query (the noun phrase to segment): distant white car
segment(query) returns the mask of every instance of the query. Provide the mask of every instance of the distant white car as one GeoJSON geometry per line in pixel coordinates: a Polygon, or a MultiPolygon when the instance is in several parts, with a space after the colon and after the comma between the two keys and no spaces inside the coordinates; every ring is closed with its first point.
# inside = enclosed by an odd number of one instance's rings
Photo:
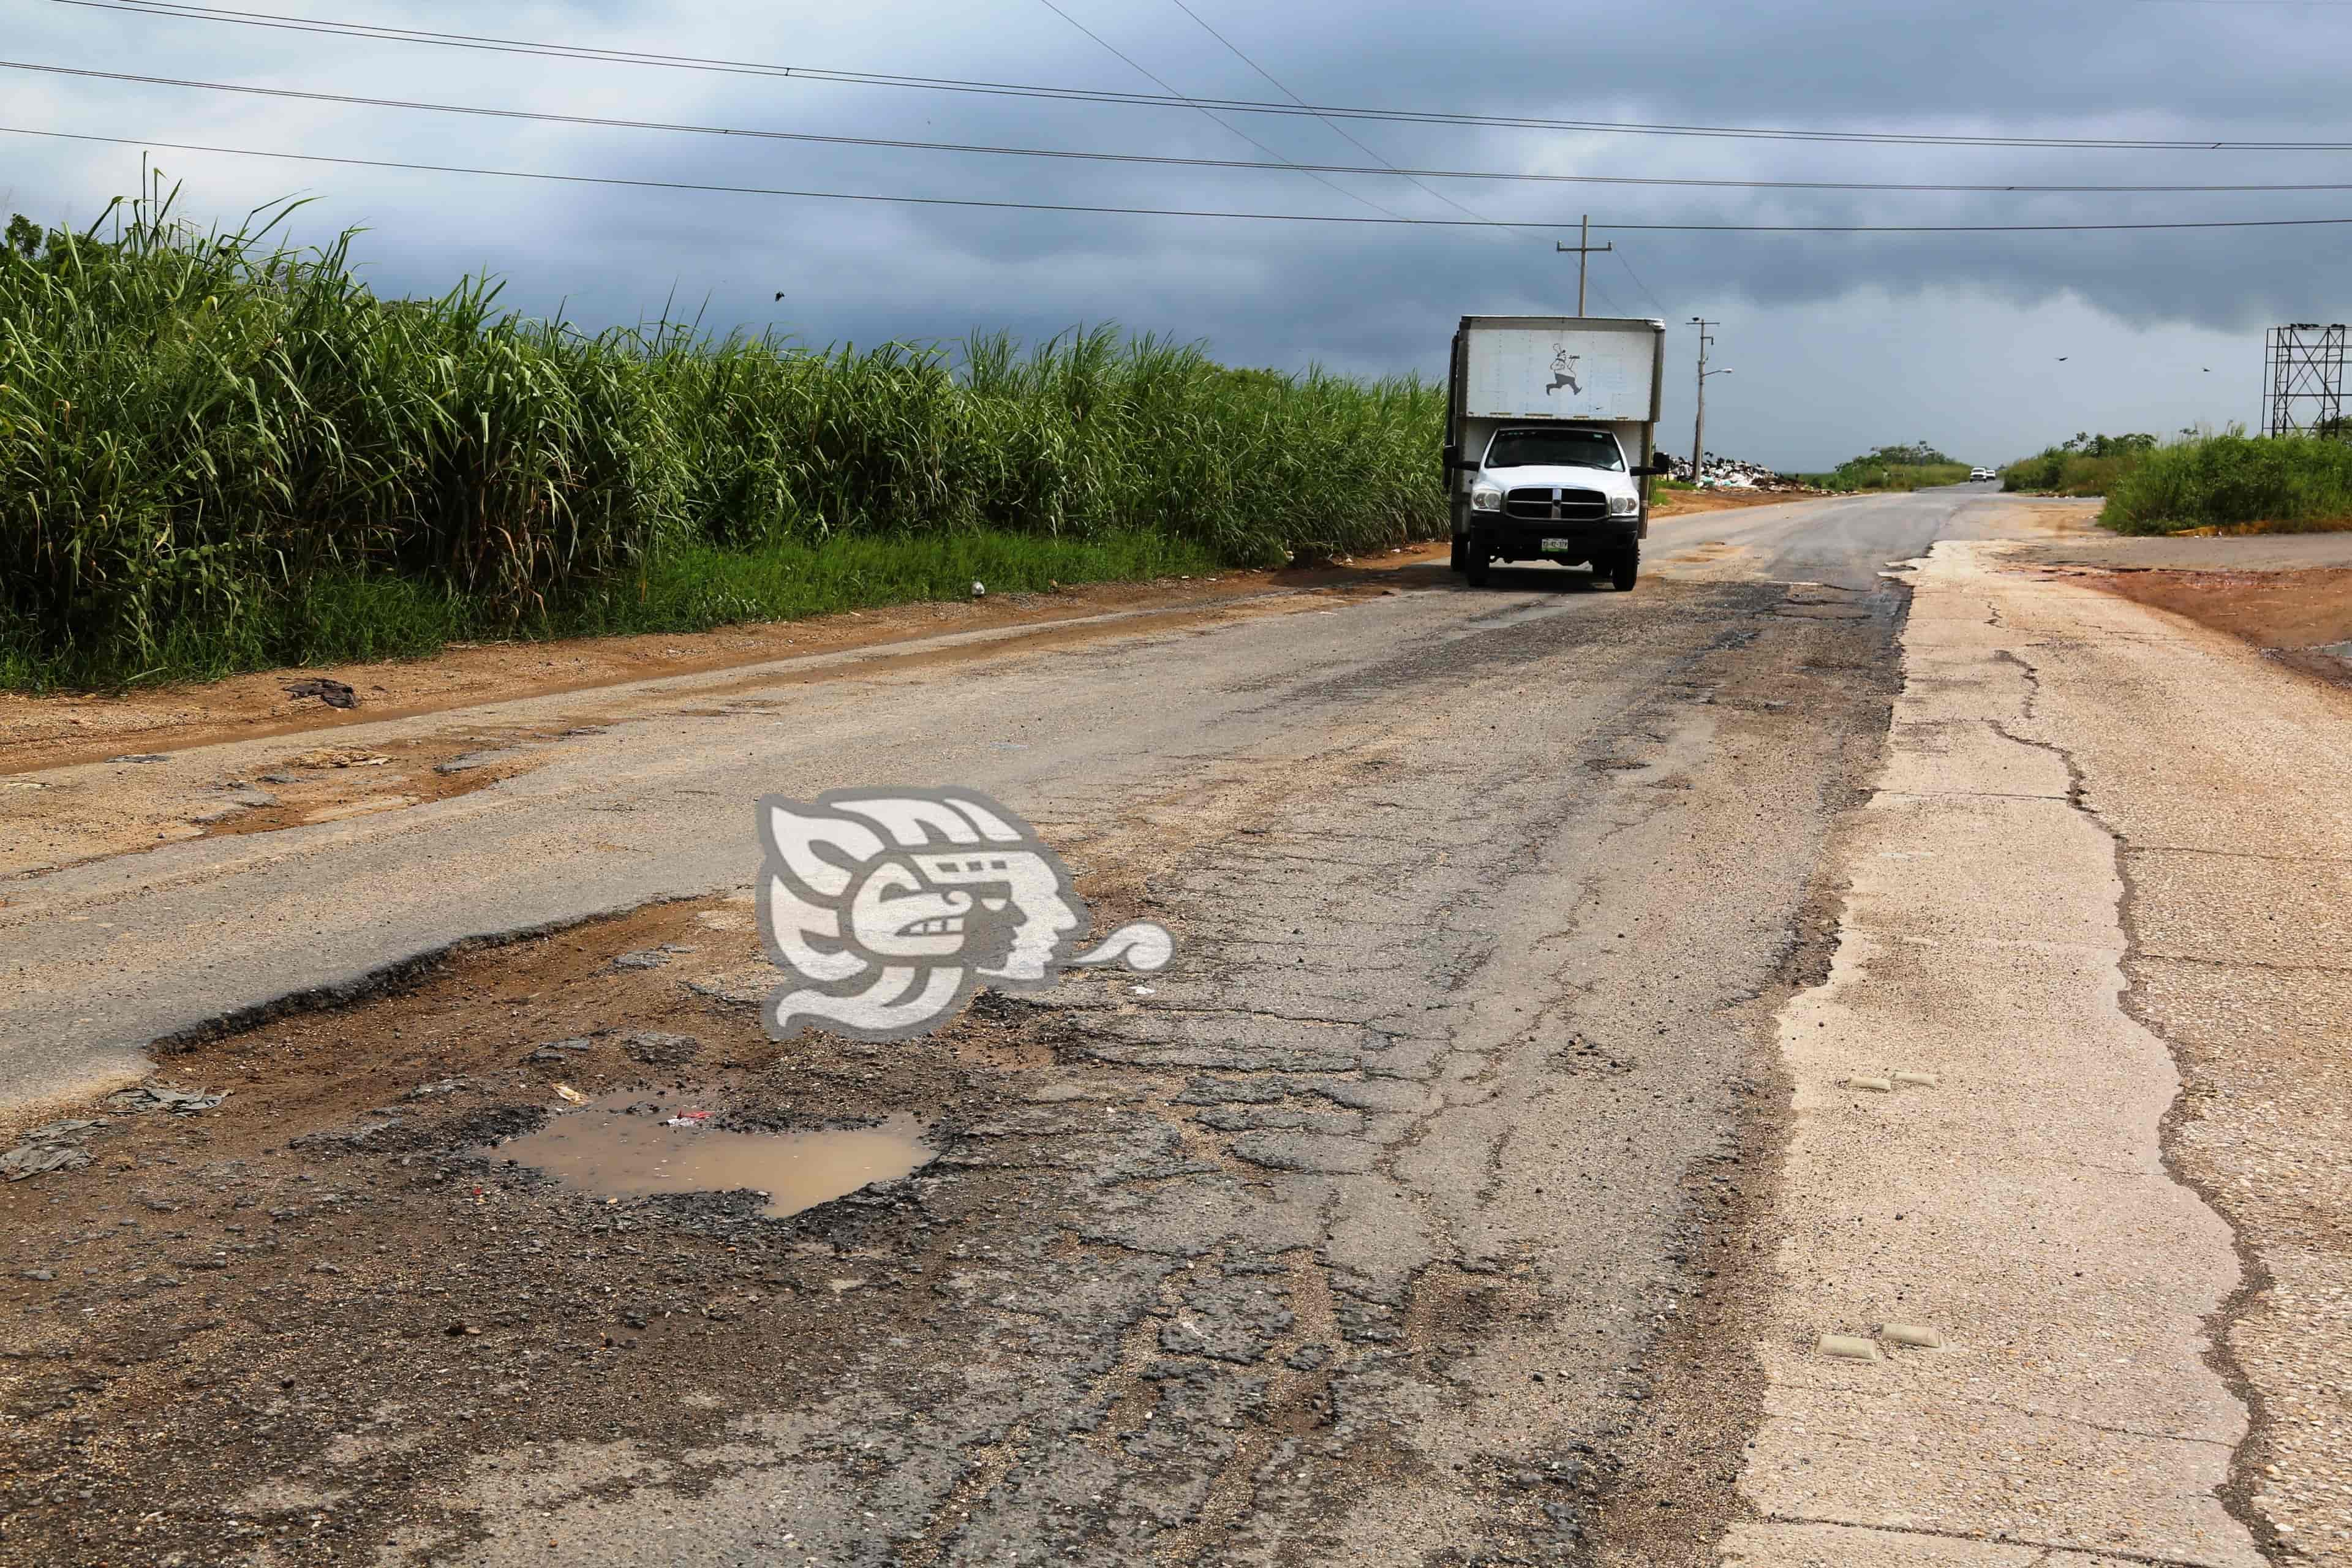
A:
{"type": "Polygon", "coordinates": [[[1995,471],[1988,468],[1979,467],[1972,469],[1969,476],[1970,481],[1982,481],[1994,479],[1998,477],[1995,471]]]}

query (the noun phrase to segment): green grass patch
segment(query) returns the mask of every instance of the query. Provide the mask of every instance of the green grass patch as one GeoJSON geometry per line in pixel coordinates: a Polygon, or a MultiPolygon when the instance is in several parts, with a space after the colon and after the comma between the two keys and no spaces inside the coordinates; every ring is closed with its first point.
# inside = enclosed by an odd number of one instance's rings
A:
{"type": "Polygon", "coordinates": [[[783,338],[710,337],[680,323],[595,333],[499,310],[495,281],[467,278],[436,300],[379,300],[352,271],[353,234],[308,252],[272,240],[289,203],[233,232],[200,231],[173,218],[160,185],[77,234],[12,222],[0,249],[0,685],[177,679],[270,664],[422,653],[451,638],[669,628],[966,590],[970,580],[1151,574],[1158,558],[1200,567],[1359,553],[1446,531],[1443,389],[1412,377],[1374,380],[1225,367],[1193,345],[1093,327],[1024,349],[1006,337],[810,350],[783,338]]]}
{"type": "MultiPolygon", "coordinates": [[[[1131,531],[1077,541],[984,530],[953,533],[847,536],[816,543],[782,541],[740,550],[693,542],[658,553],[638,577],[596,579],[520,621],[493,612],[476,598],[396,575],[328,574],[310,580],[302,590],[263,600],[235,619],[178,622],[158,641],[150,668],[131,674],[143,681],[205,680],[257,668],[424,657],[458,641],[698,631],[730,624],[787,620],[887,605],[968,598],[976,581],[992,595],[1086,584],[1213,574],[1220,563],[1202,546],[1161,534],[1131,531]]],[[[37,691],[110,683],[118,674],[43,650],[19,628],[17,637],[0,636],[0,689],[37,691]]]]}

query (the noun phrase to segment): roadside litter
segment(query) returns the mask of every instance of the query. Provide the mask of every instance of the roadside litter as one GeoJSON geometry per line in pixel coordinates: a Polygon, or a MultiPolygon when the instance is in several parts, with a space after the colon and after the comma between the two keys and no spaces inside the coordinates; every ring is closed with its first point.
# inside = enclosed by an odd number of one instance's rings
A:
{"type": "Polygon", "coordinates": [[[109,1096],[106,1101],[107,1108],[119,1113],[146,1113],[165,1109],[177,1115],[194,1114],[215,1107],[228,1097],[230,1091],[190,1091],[146,1084],[138,1088],[121,1090],[109,1096]]]}
{"type": "Polygon", "coordinates": [[[667,1120],[667,1126],[701,1130],[705,1127],[711,1113],[706,1110],[693,1110],[685,1111],[667,1120]]]}
{"type": "Polygon", "coordinates": [[[310,678],[287,684],[284,689],[289,696],[297,699],[316,697],[331,707],[346,710],[355,708],[359,700],[353,689],[347,684],[326,678],[310,678]]]}
{"type": "MultiPolygon", "coordinates": [[[[1801,481],[1759,464],[1707,453],[1696,483],[1699,489],[1748,489],[1768,490],[1793,490],[1806,489],[1801,481]]],[[[1685,482],[1692,482],[1691,466],[1687,458],[1674,458],[1671,477],[1685,482]]]]}
{"type": "Polygon", "coordinates": [[[577,1105],[583,1105],[587,1102],[588,1097],[567,1085],[559,1083],[553,1086],[556,1093],[566,1101],[577,1105]]]}
{"type": "Polygon", "coordinates": [[[91,1163],[92,1156],[79,1142],[92,1132],[103,1130],[106,1124],[99,1121],[61,1121],[28,1131],[22,1143],[0,1154],[0,1170],[9,1183],[52,1172],[77,1170],[91,1163]]]}

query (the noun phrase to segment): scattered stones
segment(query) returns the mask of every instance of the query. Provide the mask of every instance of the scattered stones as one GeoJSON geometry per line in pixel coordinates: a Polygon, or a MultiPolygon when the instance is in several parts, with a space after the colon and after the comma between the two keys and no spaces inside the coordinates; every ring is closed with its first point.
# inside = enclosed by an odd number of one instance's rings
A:
{"type": "Polygon", "coordinates": [[[647,970],[661,967],[669,961],[669,953],[656,950],[627,952],[618,956],[613,962],[614,968],[625,970],[647,970]]]}
{"type": "Polygon", "coordinates": [[[55,1172],[77,1170],[89,1164],[93,1156],[81,1144],[92,1132],[104,1130],[104,1122],[69,1120],[48,1124],[30,1131],[20,1144],[0,1154],[0,1172],[9,1183],[55,1172]]]}
{"type": "Polygon", "coordinates": [[[114,756],[108,759],[109,763],[162,763],[169,761],[168,755],[158,753],[132,753],[114,756]]]}
{"type": "Polygon", "coordinates": [[[649,1066],[672,1067],[684,1065],[696,1059],[700,1052],[700,1041],[694,1037],[652,1031],[643,1031],[631,1036],[625,1043],[625,1051],[632,1059],[649,1066]]]}
{"type": "Polygon", "coordinates": [[[137,1088],[121,1090],[109,1096],[106,1102],[109,1109],[119,1113],[146,1113],[166,1109],[175,1115],[194,1114],[215,1107],[227,1098],[230,1091],[191,1091],[153,1085],[143,1085],[137,1088]]]}

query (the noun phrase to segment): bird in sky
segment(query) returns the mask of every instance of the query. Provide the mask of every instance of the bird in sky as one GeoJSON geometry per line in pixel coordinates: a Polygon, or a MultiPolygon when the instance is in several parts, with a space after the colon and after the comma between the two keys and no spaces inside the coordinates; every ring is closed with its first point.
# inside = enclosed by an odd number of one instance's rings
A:
{"type": "Polygon", "coordinates": [[[773,295],[774,300],[780,301],[786,297],[784,291],[778,291],[773,295]]]}
{"type": "Polygon", "coordinates": [[[2069,356],[2057,356],[2057,363],[2065,363],[2069,356]]]}

